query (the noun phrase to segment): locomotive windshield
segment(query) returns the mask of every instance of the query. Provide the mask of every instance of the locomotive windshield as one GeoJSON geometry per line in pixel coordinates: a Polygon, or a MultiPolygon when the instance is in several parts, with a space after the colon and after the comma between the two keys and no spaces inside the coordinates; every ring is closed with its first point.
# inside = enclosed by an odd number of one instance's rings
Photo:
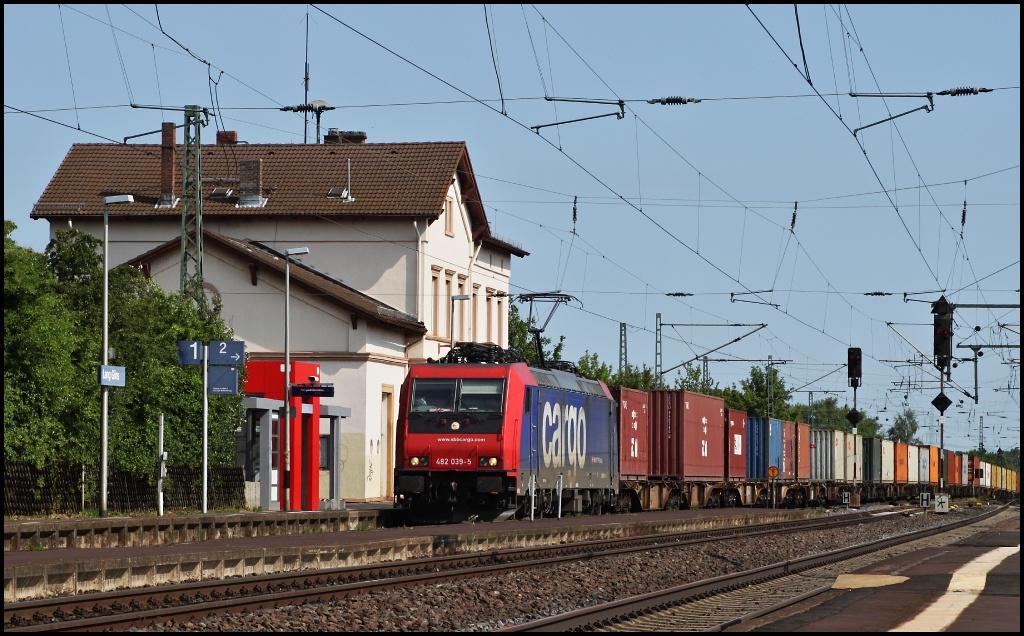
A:
{"type": "Polygon", "coordinates": [[[496,433],[501,431],[504,396],[504,380],[500,378],[490,379],[433,379],[417,378],[413,382],[409,415],[409,432],[420,433],[435,433],[441,431],[457,434],[496,433]]]}
{"type": "Polygon", "coordinates": [[[463,379],[461,383],[459,406],[458,412],[502,413],[503,379],[463,379]]]}
{"type": "Polygon", "coordinates": [[[411,412],[425,412],[452,411],[455,403],[455,397],[457,385],[457,379],[418,379],[414,381],[411,412]]]}
{"type": "Polygon", "coordinates": [[[413,388],[411,412],[426,412],[453,411],[453,404],[458,404],[457,413],[502,413],[504,381],[500,379],[415,379],[413,388]]]}

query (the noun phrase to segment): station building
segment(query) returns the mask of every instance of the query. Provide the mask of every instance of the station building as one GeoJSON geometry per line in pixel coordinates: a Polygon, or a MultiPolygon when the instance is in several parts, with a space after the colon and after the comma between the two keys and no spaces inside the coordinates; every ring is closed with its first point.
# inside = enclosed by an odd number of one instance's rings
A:
{"type": "MultiPolygon", "coordinates": [[[[366,143],[366,134],[329,130],[322,144],[260,144],[239,142],[235,132],[219,131],[214,145],[201,145],[201,184],[204,286],[207,294],[221,299],[223,318],[246,347],[249,360],[284,361],[285,249],[308,247],[310,253],[290,259],[290,360],[317,363],[320,383],[334,383],[335,395],[322,403],[350,408],[335,449],[342,467],[341,496],[348,501],[388,500],[393,494],[392,478],[398,393],[410,364],[444,356],[453,340],[508,344],[507,317],[513,257],[528,256],[522,246],[491,232],[465,142],[366,143]]],[[[102,238],[104,196],[132,194],[135,202],[109,206],[110,266],[134,264],[167,291],[180,287],[182,218],[181,196],[183,147],[176,143],[175,124],[165,123],[160,145],[74,144],[33,209],[32,218],[48,220],[51,234],[73,227],[102,238]]]]}

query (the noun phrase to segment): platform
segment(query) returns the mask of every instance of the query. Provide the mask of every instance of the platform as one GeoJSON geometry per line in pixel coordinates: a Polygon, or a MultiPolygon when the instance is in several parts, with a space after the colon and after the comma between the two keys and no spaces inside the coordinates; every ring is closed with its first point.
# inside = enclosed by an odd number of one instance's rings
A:
{"type": "MultiPolygon", "coordinates": [[[[541,520],[377,529],[351,528],[352,517],[343,519],[337,513],[250,513],[268,515],[261,526],[257,521],[208,520],[196,521],[207,532],[205,540],[144,545],[123,545],[85,549],[12,550],[4,553],[4,601],[105,591],[123,588],[311,569],[317,569],[386,562],[444,554],[465,553],[657,533],[663,533],[809,517],[813,511],[776,511],[734,509],[660,512],[541,520]],[[253,528],[284,527],[294,531],[288,534],[211,538],[213,533],[253,528]],[[344,531],[318,530],[313,521],[319,517],[344,526],[344,531]],[[290,515],[296,524],[291,526],[277,519],[280,514],[290,515]]],[[[361,511],[364,519],[373,519],[372,511],[361,511]]],[[[130,520],[117,527],[133,527],[130,520]]],[[[60,526],[52,532],[62,534],[60,526]]]]}
{"type": "Polygon", "coordinates": [[[1015,521],[1002,522],[990,530],[971,536],[960,542],[937,548],[926,548],[909,552],[838,577],[830,591],[728,631],[785,632],[877,632],[900,631],[929,632],[1020,632],[1020,524],[1019,513],[1015,521]]]}
{"type": "Polygon", "coordinates": [[[200,542],[217,539],[331,532],[389,527],[398,524],[400,515],[390,504],[349,504],[346,509],[308,512],[248,512],[224,514],[208,514],[66,519],[4,521],[4,552],[23,550],[35,551],[71,548],[101,548],[134,547],[200,542]]]}

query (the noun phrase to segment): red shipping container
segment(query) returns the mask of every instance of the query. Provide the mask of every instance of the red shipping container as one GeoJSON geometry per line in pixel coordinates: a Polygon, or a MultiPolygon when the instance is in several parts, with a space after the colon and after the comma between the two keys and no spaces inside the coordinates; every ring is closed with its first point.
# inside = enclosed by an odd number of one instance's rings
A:
{"type": "Polygon", "coordinates": [[[810,460],[811,453],[810,448],[811,428],[810,424],[796,423],[796,429],[797,437],[796,439],[797,479],[809,480],[811,475],[810,460]]]}
{"type": "Polygon", "coordinates": [[[795,422],[781,421],[781,427],[782,437],[781,466],[778,466],[779,470],[779,479],[786,479],[791,480],[795,478],[796,472],[796,464],[797,456],[796,441],[797,435],[795,422]]]}
{"type": "Polygon", "coordinates": [[[725,466],[727,471],[726,478],[732,480],[739,480],[746,478],[746,467],[747,439],[746,432],[747,416],[745,412],[732,409],[726,409],[725,443],[725,466]]]}
{"type": "Polygon", "coordinates": [[[684,458],[682,469],[683,477],[688,480],[721,481],[725,479],[725,458],[724,454],[725,432],[725,411],[723,399],[690,392],[683,392],[683,452],[680,456],[684,458]]]}
{"type": "Polygon", "coordinates": [[[650,441],[648,455],[650,466],[648,476],[656,477],[678,478],[682,476],[679,470],[681,462],[677,459],[681,455],[683,434],[681,434],[683,418],[682,391],[657,389],[649,391],[649,423],[650,441]]]}
{"type": "Polygon", "coordinates": [[[909,445],[904,443],[895,442],[895,483],[908,483],[909,477],[909,445]]]}
{"type": "Polygon", "coordinates": [[[618,402],[619,418],[619,470],[621,479],[643,479],[647,477],[650,465],[649,460],[649,426],[648,405],[649,392],[622,387],[612,387],[611,391],[614,399],[618,402]]]}
{"type": "Polygon", "coordinates": [[[969,463],[968,478],[972,483],[980,483],[980,478],[976,476],[977,471],[981,468],[980,463],[980,457],[971,455],[968,459],[969,463]]]}

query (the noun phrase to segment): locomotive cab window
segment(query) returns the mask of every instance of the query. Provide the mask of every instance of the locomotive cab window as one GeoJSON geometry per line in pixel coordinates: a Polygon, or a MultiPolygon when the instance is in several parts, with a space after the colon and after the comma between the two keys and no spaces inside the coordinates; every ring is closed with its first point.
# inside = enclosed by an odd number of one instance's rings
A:
{"type": "Polygon", "coordinates": [[[453,379],[416,379],[413,384],[411,412],[420,412],[452,411],[455,403],[457,380],[453,379]]]}
{"type": "Polygon", "coordinates": [[[458,411],[464,413],[502,413],[504,380],[500,379],[463,379],[460,395],[458,411]]]}

